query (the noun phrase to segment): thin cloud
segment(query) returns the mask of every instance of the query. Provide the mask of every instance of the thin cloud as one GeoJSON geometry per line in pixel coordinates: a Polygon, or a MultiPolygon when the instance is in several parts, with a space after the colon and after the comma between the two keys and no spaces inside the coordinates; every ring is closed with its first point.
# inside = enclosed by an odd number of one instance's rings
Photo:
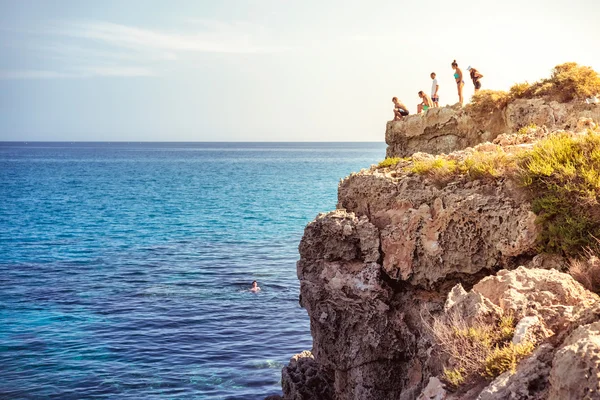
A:
{"type": "MultiPolygon", "coordinates": [[[[22,43],[18,46],[23,52],[27,46],[36,46],[28,51],[49,60],[58,67],[47,69],[50,63],[46,62],[43,69],[24,68],[15,70],[0,70],[0,79],[56,79],[106,77],[147,77],[159,75],[159,71],[165,71],[165,64],[180,60],[184,54],[207,53],[248,54],[271,53],[289,50],[288,47],[275,45],[265,28],[259,25],[242,22],[225,23],[220,21],[186,19],[183,24],[188,23],[188,30],[179,32],[144,28],[100,21],[65,23],[56,23],[41,32],[20,32],[29,35],[44,35],[43,43],[27,42],[22,43]]],[[[3,46],[15,47],[14,41],[3,46]]]]}
{"type": "Polygon", "coordinates": [[[202,32],[190,33],[167,32],[163,31],[146,29],[107,22],[94,22],[73,24],[65,29],[61,29],[58,33],[75,38],[92,40],[119,48],[142,50],[152,49],[161,51],[180,52],[239,53],[237,54],[267,53],[283,51],[288,48],[281,46],[258,44],[259,41],[255,32],[244,32],[239,29],[242,25],[203,21],[206,29],[202,32]]]}
{"type": "Polygon", "coordinates": [[[146,68],[134,67],[101,67],[94,66],[90,67],[81,67],[68,71],[36,70],[0,70],[0,79],[5,80],[36,79],[70,79],[100,77],[148,77],[157,75],[152,71],[146,68]]]}

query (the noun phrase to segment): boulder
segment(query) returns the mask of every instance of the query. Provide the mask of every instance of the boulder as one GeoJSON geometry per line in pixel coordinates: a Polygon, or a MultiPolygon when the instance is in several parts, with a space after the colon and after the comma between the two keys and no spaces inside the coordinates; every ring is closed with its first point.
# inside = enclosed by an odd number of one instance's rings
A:
{"type": "Polygon", "coordinates": [[[284,395],[284,399],[289,400],[333,400],[333,389],[330,382],[327,378],[327,374],[315,361],[310,351],[304,351],[296,355],[291,358],[289,364],[282,369],[282,387],[284,395]]]}
{"type": "Polygon", "coordinates": [[[553,359],[549,381],[551,385],[548,400],[561,400],[600,399],[600,321],[590,324],[578,327],[564,342],[553,359]]]}

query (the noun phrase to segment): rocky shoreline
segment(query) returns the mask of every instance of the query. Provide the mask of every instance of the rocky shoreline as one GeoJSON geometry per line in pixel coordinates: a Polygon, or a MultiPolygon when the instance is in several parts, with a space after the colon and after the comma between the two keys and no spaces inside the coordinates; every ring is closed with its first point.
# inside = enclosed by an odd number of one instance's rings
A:
{"type": "Polygon", "coordinates": [[[555,131],[575,137],[597,128],[594,121],[600,120],[600,106],[575,103],[558,103],[537,99],[519,100],[502,111],[494,111],[485,117],[488,122],[481,125],[482,117],[457,107],[442,108],[386,125],[387,156],[400,158],[390,167],[373,167],[350,175],[339,184],[337,210],[319,216],[307,226],[301,242],[297,271],[301,286],[301,304],[310,316],[313,349],[294,356],[282,372],[283,399],[358,399],[365,400],[406,399],[600,399],[600,299],[567,274],[567,258],[540,252],[536,241],[543,227],[537,223],[530,196],[508,176],[478,177],[458,173],[442,179],[415,172],[414,164],[443,153],[442,162],[463,163],[474,154],[509,154],[531,148],[555,131]],[[440,339],[444,325],[456,333],[459,326],[489,326],[510,316],[509,335],[497,349],[517,349],[526,344],[529,349],[512,370],[485,377],[476,373],[452,386],[448,371],[469,375],[440,339]]]}

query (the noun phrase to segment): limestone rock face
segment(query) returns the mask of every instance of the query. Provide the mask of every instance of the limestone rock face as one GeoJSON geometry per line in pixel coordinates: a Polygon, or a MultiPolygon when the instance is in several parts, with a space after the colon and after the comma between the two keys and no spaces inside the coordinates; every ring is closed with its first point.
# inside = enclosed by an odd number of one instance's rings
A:
{"type": "Polygon", "coordinates": [[[458,181],[440,188],[433,182],[418,176],[410,175],[397,179],[376,171],[362,171],[352,175],[341,182],[338,194],[338,206],[361,216],[366,216],[380,231],[381,248],[383,255],[382,265],[389,277],[416,285],[428,286],[455,274],[474,274],[500,266],[509,266],[517,256],[533,251],[538,230],[529,202],[524,201],[510,180],[489,183],[458,181]]]}
{"type": "Polygon", "coordinates": [[[292,400],[310,400],[312,399],[333,400],[333,389],[327,376],[315,361],[313,356],[309,351],[305,351],[292,357],[289,363],[282,371],[282,387],[285,399],[292,400]]]}
{"type": "Polygon", "coordinates": [[[584,288],[569,275],[555,270],[533,269],[521,267],[512,271],[502,270],[495,276],[486,277],[474,286],[473,290],[489,300],[506,311],[512,312],[518,320],[527,316],[536,316],[543,321],[546,327],[554,332],[561,330],[575,320],[580,310],[590,306],[598,301],[598,297],[584,288]]]}
{"type": "Polygon", "coordinates": [[[387,157],[406,157],[418,152],[424,152],[434,154],[447,153],[493,139],[499,134],[506,131],[502,114],[497,112],[480,121],[476,121],[474,117],[457,105],[450,107],[444,107],[429,109],[426,113],[408,116],[399,121],[391,121],[387,123],[385,139],[388,146],[387,157]]]}
{"type": "Polygon", "coordinates": [[[502,111],[497,110],[487,115],[479,115],[472,111],[469,106],[461,108],[457,105],[450,107],[433,108],[422,114],[405,117],[400,121],[389,121],[386,128],[387,157],[407,157],[418,151],[433,154],[449,153],[484,142],[494,140],[499,134],[516,132],[521,128],[532,124],[552,130],[577,128],[580,118],[588,118],[592,121],[600,121],[600,107],[594,104],[548,102],[543,99],[519,99],[512,102],[502,111]]]}
{"type": "Polygon", "coordinates": [[[383,271],[378,261],[380,257],[378,230],[364,217],[358,218],[352,213],[340,210],[327,214],[323,214],[307,226],[300,247],[301,258],[298,264],[298,275],[301,282],[301,303],[310,316],[313,341],[313,355],[323,369],[334,373],[336,399],[398,399],[409,383],[415,386],[421,382],[422,366],[419,360],[407,362],[417,351],[417,340],[411,328],[410,312],[391,305],[399,301],[382,275],[383,271]]]}
{"type": "MultiPolygon", "coordinates": [[[[600,357],[600,299],[561,271],[568,262],[564,258],[537,254],[536,243],[540,228],[526,194],[512,180],[504,178],[474,180],[462,175],[441,183],[399,167],[365,170],[350,175],[339,184],[337,210],[319,216],[307,225],[299,249],[297,272],[300,283],[300,302],[310,317],[313,350],[294,357],[281,373],[285,400],[403,400],[450,399],[472,400],[564,398],[569,391],[593,398],[592,390],[598,390],[598,361],[600,357]],[[437,346],[432,329],[434,319],[441,322],[449,315],[458,315],[462,321],[494,321],[507,313],[514,315],[517,325],[513,343],[532,342],[539,346],[532,356],[520,362],[515,374],[503,374],[492,382],[480,382],[457,393],[440,382],[448,356],[437,346]]],[[[449,107],[429,110],[426,114],[387,124],[388,156],[432,157],[426,153],[448,152],[474,145],[480,151],[494,151],[500,145],[507,153],[531,146],[557,127],[585,130],[600,120],[600,107],[593,105],[546,103],[537,99],[513,102],[504,112],[495,112],[482,118],[466,108],[449,107]],[[533,123],[537,125],[517,134],[515,130],[533,123]]],[[[457,161],[475,149],[464,149],[447,156],[457,161]]]]}
{"type": "Polygon", "coordinates": [[[600,399],[600,321],[577,328],[566,340],[557,352],[552,363],[552,369],[550,373],[550,383],[549,400],[600,399]]]}

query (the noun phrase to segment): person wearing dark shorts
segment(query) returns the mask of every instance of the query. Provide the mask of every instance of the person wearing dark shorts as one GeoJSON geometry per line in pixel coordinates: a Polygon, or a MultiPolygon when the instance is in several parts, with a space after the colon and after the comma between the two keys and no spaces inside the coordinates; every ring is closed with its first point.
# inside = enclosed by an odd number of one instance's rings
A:
{"type": "Polygon", "coordinates": [[[397,97],[393,97],[392,101],[394,104],[394,121],[396,121],[400,120],[404,117],[409,115],[409,113],[408,109],[403,103],[399,101],[397,97]]]}
{"type": "Polygon", "coordinates": [[[482,87],[480,80],[484,76],[478,71],[470,66],[466,69],[470,72],[470,76],[473,82],[475,88],[475,92],[477,92],[482,87]]]}
{"type": "Polygon", "coordinates": [[[430,76],[432,80],[431,99],[433,103],[433,107],[439,107],[439,96],[438,94],[439,86],[438,82],[436,78],[436,75],[433,71],[430,75],[430,76]]]}

